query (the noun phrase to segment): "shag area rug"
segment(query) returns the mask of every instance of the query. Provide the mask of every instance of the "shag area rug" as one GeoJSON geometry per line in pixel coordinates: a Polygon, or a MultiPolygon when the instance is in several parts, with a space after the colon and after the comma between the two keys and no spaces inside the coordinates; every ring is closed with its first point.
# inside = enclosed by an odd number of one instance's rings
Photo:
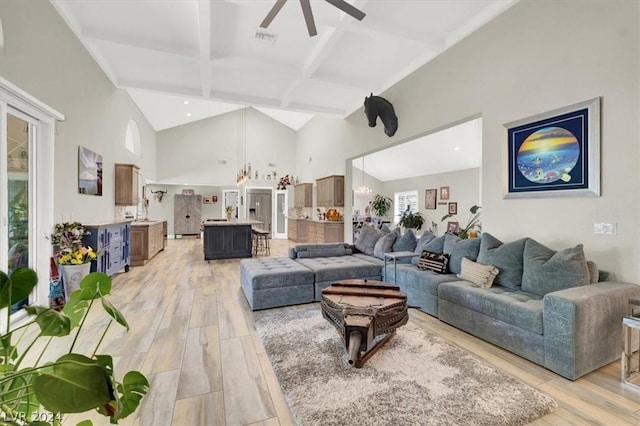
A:
{"type": "Polygon", "coordinates": [[[473,355],[410,323],[397,330],[396,335],[359,369],[349,367],[343,343],[335,328],[322,318],[319,304],[253,313],[255,325],[295,419],[301,425],[523,425],[557,409],[555,401],[531,387],[483,362],[473,355]]]}

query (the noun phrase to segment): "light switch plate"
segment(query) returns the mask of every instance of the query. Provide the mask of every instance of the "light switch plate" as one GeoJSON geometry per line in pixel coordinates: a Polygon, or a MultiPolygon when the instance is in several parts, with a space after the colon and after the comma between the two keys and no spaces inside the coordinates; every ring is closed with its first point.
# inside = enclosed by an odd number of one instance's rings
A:
{"type": "Polygon", "coordinates": [[[611,235],[616,235],[617,231],[617,225],[614,221],[614,223],[602,222],[594,222],[594,226],[593,230],[594,234],[611,235]]]}

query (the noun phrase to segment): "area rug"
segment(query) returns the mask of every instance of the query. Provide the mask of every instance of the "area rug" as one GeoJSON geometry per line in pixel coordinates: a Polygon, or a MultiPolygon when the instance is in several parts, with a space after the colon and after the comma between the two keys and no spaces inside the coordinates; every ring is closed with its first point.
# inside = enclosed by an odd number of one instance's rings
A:
{"type": "Polygon", "coordinates": [[[410,323],[398,329],[395,336],[360,369],[349,367],[343,343],[335,328],[322,318],[319,304],[254,312],[255,325],[296,422],[301,425],[520,425],[528,423],[557,409],[556,401],[520,381],[486,364],[477,357],[410,323]]]}

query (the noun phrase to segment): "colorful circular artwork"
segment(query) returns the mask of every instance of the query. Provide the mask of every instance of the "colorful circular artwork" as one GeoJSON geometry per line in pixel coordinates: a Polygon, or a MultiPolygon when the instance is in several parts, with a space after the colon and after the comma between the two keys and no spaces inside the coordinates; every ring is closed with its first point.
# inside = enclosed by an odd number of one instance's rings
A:
{"type": "Polygon", "coordinates": [[[518,150],[517,161],[518,169],[527,180],[540,184],[551,183],[560,180],[568,183],[571,179],[570,173],[577,163],[580,155],[580,146],[574,134],[564,128],[556,127],[545,127],[533,133],[527,137],[518,150]]]}

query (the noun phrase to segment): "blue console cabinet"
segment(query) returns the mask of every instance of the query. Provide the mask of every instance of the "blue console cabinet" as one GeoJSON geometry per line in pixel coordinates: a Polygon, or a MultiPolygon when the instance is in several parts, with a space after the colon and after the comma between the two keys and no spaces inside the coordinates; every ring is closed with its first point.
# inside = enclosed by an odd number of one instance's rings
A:
{"type": "Polygon", "coordinates": [[[93,248],[98,254],[96,260],[92,261],[91,272],[102,272],[110,276],[122,270],[128,273],[131,262],[130,245],[131,237],[130,233],[131,229],[130,221],[123,221],[110,223],[91,225],[82,225],[91,233],[83,238],[83,243],[93,248]]]}

